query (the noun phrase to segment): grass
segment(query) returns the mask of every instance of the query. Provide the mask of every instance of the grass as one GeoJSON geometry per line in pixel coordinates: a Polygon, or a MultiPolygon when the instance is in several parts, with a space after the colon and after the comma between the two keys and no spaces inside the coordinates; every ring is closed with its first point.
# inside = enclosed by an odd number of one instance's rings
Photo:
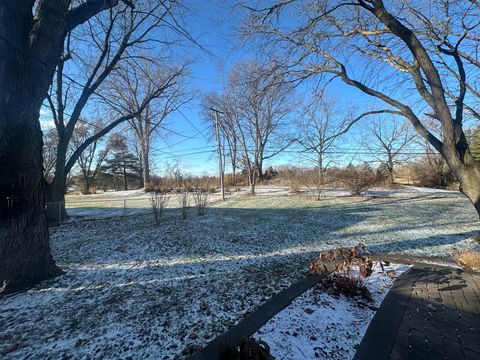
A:
{"type": "MultiPolygon", "coordinates": [[[[144,207],[147,212],[101,219],[90,217],[87,222],[77,219],[51,230],[52,256],[65,271],[65,275],[40,284],[32,289],[0,301],[0,324],[5,324],[0,337],[0,349],[16,343],[20,348],[11,355],[18,358],[125,358],[129,357],[176,358],[189,346],[202,346],[232,326],[274,294],[284,289],[304,275],[309,262],[324,250],[364,242],[371,251],[424,255],[449,256],[454,246],[461,251],[478,251],[478,243],[469,237],[479,229],[477,215],[465,197],[448,192],[373,199],[340,197],[317,201],[308,196],[262,195],[233,197],[224,203],[216,202],[208,207],[204,216],[197,216],[194,209],[190,209],[186,220],[181,220],[181,209],[168,209],[161,224],[156,226],[149,207],[144,207]]],[[[101,215],[113,203],[123,203],[119,195],[86,197],[103,201],[91,208],[101,215]]]]}

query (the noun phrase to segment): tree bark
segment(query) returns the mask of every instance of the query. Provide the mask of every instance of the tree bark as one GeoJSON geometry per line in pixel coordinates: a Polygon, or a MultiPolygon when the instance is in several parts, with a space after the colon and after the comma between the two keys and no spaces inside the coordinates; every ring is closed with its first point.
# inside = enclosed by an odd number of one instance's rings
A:
{"type": "Polygon", "coordinates": [[[142,165],[143,185],[145,189],[146,189],[150,187],[150,177],[149,156],[149,149],[142,145],[142,159],[143,167],[142,165]]]}
{"type": "Polygon", "coordinates": [[[460,184],[460,191],[468,198],[475,208],[480,219],[480,169],[475,164],[473,158],[468,157],[467,162],[458,164],[458,158],[455,154],[452,162],[452,154],[449,152],[445,152],[444,157],[452,172],[460,184]]]}
{"type": "Polygon", "coordinates": [[[0,1],[0,258],[0,294],[25,288],[39,281],[56,275],[61,272],[54,262],[50,252],[48,227],[45,206],[45,181],[43,177],[42,134],[39,119],[41,106],[53,77],[54,69],[60,58],[66,31],[82,23],[106,7],[117,5],[115,1],[91,0],[80,5],[75,9],[69,12],[70,1],[19,1],[0,1]]]}
{"type": "Polygon", "coordinates": [[[237,183],[236,178],[236,169],[235,165],[232,165],[233,176],[232,180],[234,188],[235,186],[236,188],[237,183]]]}
{"type": "Polygon", "coordinates": [[[65,201],[66,179],[67,174],[65,174],[65,170],[66,156],[68,144],[64,141],[60,140],[57,147],[55,170],[53,181],[48,187],[47,192],[47,201],[48,219],[49,223],[54,224],[59,223],[63,220],[69,218],[65,208],[65,201]]]}
{"type": "Polygon", "coordinates": [[[256,167],[254,166],[250,166],[248,174],[250,187],[250,192],[253,196],[255,194],[256,182],[257,177],[256,174],[256,167]]]}
{"type": "Polygon", "coordinates": [[[262,181],[264,180],[263,167],[262,161],[260,160],[257,165],[258,180],[262,181]]]}
{"type": "Polygon", "coordinates": [[[323,158],[322,153],[319,153],[318,156],[318,167],[319,167],[318,171],[319,179],[319,183],[320,187],[322,187],[324,182],[324,173],[323,162],[323,158]]]}
{"type": "MultiPolygon", "coordinates": [[[[53,69],[44,66],[60,55],[61,34],[54,33],[49,36],[50,45],[42,43],[41,38],[31,39],[31,32],[35,30],[40,31],[39,37],[49,30],[58,30],[64,26],[59,15],[62,10],[61,5],[51,6],[50,10],[34,23],[32,21],[32,3],[2,1],[0,5],[0,34],[2,38],[0,42],[0,139],[0,294],[21,289],[60,273],[51,256],[44,194],[46,184],[43,177],[42,136],[39,119],[40,108],[53,75],[53,69]],[[36,46],[42,47],[43,54],[35,54],[36,46]],[[44,26],[49,19],[52,23],[50,29],[44,26]],[[34,51],[35,58],[29,57],[27,51],[34,51]]],[[[41,4],[37,12],[41,14],[41,4]]]]}
{"type": "Polygon", "coordinates": [[[393,158],[391,154],[389,152],[388,155],[388,171],[389,185],[393,185],[394,181],[394,169],[393,158]]]}
{"type": "Polygon", "coordinates": [[[50,250],[46,211],[44,205],[44,190],[46,185],[43,178],[42,155],[42,139],[40,127],[38,120],[39,109],[32,109],[21,105],[16,112],[11,106],[0,120],[0,142],[5,149],[18,149],[14,152],[1,151],[0,172],[0,293],[15,291],[56,275],[60,273],[53,260],[50,250]]]}

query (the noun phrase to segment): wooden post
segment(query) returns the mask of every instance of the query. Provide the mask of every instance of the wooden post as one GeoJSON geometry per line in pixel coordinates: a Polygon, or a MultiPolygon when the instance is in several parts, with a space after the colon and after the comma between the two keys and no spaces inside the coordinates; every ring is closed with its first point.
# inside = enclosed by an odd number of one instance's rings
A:
{"type": "Polygon", "coordinates": [[[219,170],[220,184],[222,196],[222,201],[225,201],[225,193],[224,178],[224,174],[222,160],[222,154],[221,143],[219,127],[218,120],[218,113],[221,111],[212,108],[211,110],[213,110],[215,114],[215,129],[217,141],[218,148],[219,170]]]}

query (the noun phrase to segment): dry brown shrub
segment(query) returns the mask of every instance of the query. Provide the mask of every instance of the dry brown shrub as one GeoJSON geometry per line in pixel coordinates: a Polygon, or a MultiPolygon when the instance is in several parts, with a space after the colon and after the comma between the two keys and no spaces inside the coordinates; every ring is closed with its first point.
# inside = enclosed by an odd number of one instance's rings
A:
{"type": "Polygon", "coordinates": [[[468,269],[476,270],[480,270],[480,252],[474,251],[468,251],[460,252],[456,251],[453,255],[454,260],[459,264],[468,269]]]}
{"type": "Polygon", "coordinates": [[[351,274],[347,272],[345,273],[336,273],[328,276],[318,283],[316,290],[325,291],[331,295],[336,296],[343,295],[350,298],[361,299],[368,301],[373,301],[373,298],[369,290],[365,285],[363,279],[351,275],[351,274]]]}
{"type": "Polygon", "coordinates": [[[319,258],[311,262],[309,266],[309,274],[315,274],[320,275],[325,274],[338,273],[345,270],[351,270],[353,266],[358,266],[360,273],[364,278],[372,274],[373,263],[367,255],[372,255],[367,248],[362,242],[350,249],[342,247],[326,251],[320,254],[319,258]]]}
{"type": "Polygon", "coordinates": [[[365,285],[364,279],[371,275],[373,271],[373,262],[369,256],[371,254],[364,244],[360,243],[350,249],[342,247],[326,251],[320,254],[319,258],[313,261],[309,267],[309,274],[328,275],[319,281],[316,290],[325,291],[336,296],[343,295],[360,300],[365,300],[369,302],[373,300],[371,293],[365,285]],[[357,276],[353,270],[358,267],[359,273],[357,276]]]}

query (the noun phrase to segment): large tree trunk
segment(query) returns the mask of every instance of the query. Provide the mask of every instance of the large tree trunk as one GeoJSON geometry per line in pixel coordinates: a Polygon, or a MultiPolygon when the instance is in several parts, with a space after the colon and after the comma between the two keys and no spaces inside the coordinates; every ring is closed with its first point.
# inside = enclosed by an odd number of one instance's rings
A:
{"type": "Polygon", "coordinates": [[[258,180],[262,181],[264,180],[263,165],[263,161],[260,160],[257,165],[257,169],[256,169],[258,176],[258,180]]]}
{"type": "Polygon", "coordinates": [[[65,208],[65,199],[66,179],[67,175],[65,172],[66,157],[68,142],[66,142],[60,138],[56,154],[55,174],[52,183],[49,185],[47,193],[47,206],[49,223],[53,224],[57,224],[68,218],[68,215],[65,208]]]}
{"type": "Polygon", "coordinates": [[[256,177],[257,179],[256,172],[256,167],[254,166],[252,166],[248,172],[249,183],[250,187],[250,192],[253,196],[255,194],[256,182],[256,177]]]}
{"type": "Polygon", "coordinates": [[[148,149],[144,149],[143,145],[142,147],[142,159],[143,167],[142,171],[143,179],[143,185],[145,189],[149,188],[151,186],[150,181],[150,177],[149,158],[149,151],[148,149]]]}
{"type": "Polygon", "coordinates": [[[67,22],[67,15],[70,1],[18,1],[0,1],[0,293],[21,289],[29,286],[42,279],[48,278],[60,273],[50,253],[48,228],[45,207],[45,181],[43,177],[42,138],[39,119],[40,108],[50,86],[55,68],[60,58],[66,31],[82,23],[103,9],[116,5],[117,1],[91,1],[83,3],[72,12],[67,22]]]}
{"type": "Polygon", "coordinates": [[[392,186],[393,186],[394,182],[394,168],[393,159],[391,155],[389,153],[388,157],[388,161],[387,165],[388,169],[388,173],[389,185],[392,186]]]}
{"type": "Polygon", "coordinates": [[[464,166],[460,171],[452,169],[455,175],[460,183],[460,189],[463,194],[469,199],[474,206],[480,219],[480,169],[475,166],[464,166]]]}
{"type": "Polygon", "coordinates": [[[323,157],[321,153],[317,155],[319,156],[318,157],[317,161],[318,167],[319,183],[320,187],[322,187],[324,183],[324,174],[323,161],[323,157]]]}
{"type": "Polygon", "coordinates": [[[84,176],[83,186],[84,188],[84,194],[88,194],[89,192],[90,187],[91,187],[90,183],[89,178],[88,176],[84,176]]]}
{"type": "Polygon", "coordinates": [[[444,134],[444,148],[441,154],[453,174],[460,184],[460,190],[471,202],[474,206],[480,218],[480,169],[477,165],[470,151],[465,137],[461,129],[459,132],[459,140],[455,143],[449,134],[444,134]]]}
{"type": "Polygon", "coordinates": [[[43,177],[42,140],[39,118],[40,107],[53,77],[54,66],[60,55],[64,36],[64,3],[48,4],[37,4],[37,13],[39,17],[35,23],[32,22],[32,1],[1,1],[0,6],[0,103],[0,293],[21,289],[29,286],[40,280],[56,275],[61,271],[56,266],[50,253],[48,228],[45,207],[45,182],[43,177]],[[50,6],[46,12],[45,6],[50,6]]]}
{"type": "Polygon", "coordinates": [[[46,184],[43,179],[42,146],[42,136],[38,119],[39,107],[32,109],[21,105],[17,108],[12,108],[9,102],[10,108],[2,110],[0,117],[0,262],[0,293],[18,290],[60,273],[54,262],[50,252],[46,211],[44,205],[44,191],[46,184]],[[7,149],[16,149],[16,151],[4,151],[7,149]]]}

